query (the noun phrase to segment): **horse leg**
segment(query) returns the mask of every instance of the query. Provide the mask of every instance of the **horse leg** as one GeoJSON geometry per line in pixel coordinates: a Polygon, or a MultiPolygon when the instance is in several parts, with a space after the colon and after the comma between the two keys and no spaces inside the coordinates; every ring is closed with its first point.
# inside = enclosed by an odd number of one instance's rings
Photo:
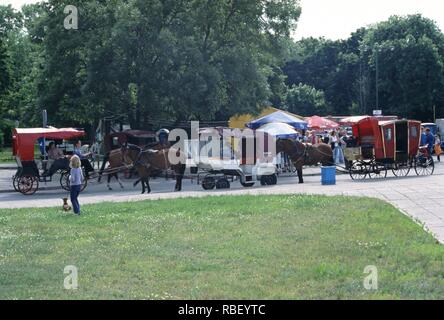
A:
{"type": "Polygon", "coordinates": [[[121,188],[122,189],[124,189],[124,185],[122,183],[119,178],[118,173],[117,174],[116,172],[115,177],[121,188]]]}
{"type": "Polygon", "coordinates": [[[186,169],[186,165],[181,164],[181,165],[178,166],[175,171],[176,171],[176,185],[175,190],[176,192],[180,192],[182,189],[182,183],[184,175],[186,169]]]}
{"type": "Polygon", "coordinates": [[[298,167],[297,170],[298,177],[299,181],[299,184],[303,184],[304,182],[303,175],[303,171],[302,167],[298,167]]]}
{"type": "Polygon", "coordinates": [[[145,183],[145,178],[143,178],[141,179],[142,189],[142,194],[144,194],[146,190],[145,183]]]}
{"type": "Polygon", "coordinates": [[[109,158],[109,152],[104,158],[102,164],[102,165],[99,171],[99,176],[98,181],[100,184],[102,177],[104,170],[105,172],[106,163],[108,162],[109,158]]]}
{"type": "Polygon", "coordinates": [[[149,182],[149,176],[148,176],[145,181],[146,181],[146,184],[148,192],[146,193],[150,194],[151,192],[151,190],[149,182]]]}
{"type": "Polygon", "coordinates": [[[107,180],[107,187],[109,191],[112,191],[113,190],[111,186],[110,185],[111,180],[112,176],[113,175],[108,175],[107,180]]]}

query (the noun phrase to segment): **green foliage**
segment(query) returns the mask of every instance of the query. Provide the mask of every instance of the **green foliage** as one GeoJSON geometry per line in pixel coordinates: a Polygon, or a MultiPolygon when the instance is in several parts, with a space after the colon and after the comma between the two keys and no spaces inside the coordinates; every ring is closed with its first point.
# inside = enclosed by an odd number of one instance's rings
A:
{"type": "Polygon", "coordinates": [[[379,107],[386,115],[391,114],[426,121],[433,121],[433,107],[436,106],[437,117],[444,117],[444,69],[444,36],[433,21],[418,15],[402,17],[395,16],[386,21],[370,27],[359,29],[347,40],[333,41],[322,39],[303,39],[293,46],[289,60],[284,69],[289,87],[303,83],[324,91],[327,104],[335,115],[355,114],[370,114],[376,106],[376,65],[378,64],[379,75],[378,79],[379,107]]]}
{"type": "Polygon", "coordinates": [[[0,36],[0,97],[4,94],[6,90],[9,86],[10,78],[10,72],[7,63],[7,54],[6,49],[3,42],[4,42],[2,38],[0,36]]]}
{"type": "Polygon", "coordinates": [[[329,114],[331,110],[328,109],[326,104],[324,92],[316,89],[308,85],[304,84],[299,84],[298,86],[294,86],[289,89],[287,95],[286,104],[287,110],[293,113],[298,114],[304,116],[321,115],[325,115],[329,114]]]}
{"type": "Polygon", "coordinates": [[[300,13],[297,1],[261,1],[178,1],[142,0],[97,2],[79,1],[50,1],[45,8],[45,25],[48,27],[43,40],[46,61],[41,79],[41,102],[59,122],[93,123],[108,113],[125,115],[134,127],[147,127],[158,119],[185,120],[194,119],[201,120],[224,119],[236,113],[254,111],[280,95],[284,87],[281,67],[284,39],[288,39],[300,13]],[[80,12],[79,31],[66,31],[60,22],[64,17],[62,10],[64,2],[78,6],[80,12]],[[268,84],[271,78],[274,85],[268,84]]]}
{"type": "MultiPolygon", "coordinates": [[[[444,36],[434,22],[419,15],[413,15],[404,18],[393,17],[369,30],[363,40],[362,47],[364,59],[368,62],[370,77],[374,77],[376,70],[376,61],[379,65],[379,85],[380,105],[385,112],[426,121],[433,121],[433,106],[438,107],[438,115],[444,115],[444,64],[444,36]]],[[[370,91],[370,96],[375,96],[375,86],[373,85],[370,91]]]]}

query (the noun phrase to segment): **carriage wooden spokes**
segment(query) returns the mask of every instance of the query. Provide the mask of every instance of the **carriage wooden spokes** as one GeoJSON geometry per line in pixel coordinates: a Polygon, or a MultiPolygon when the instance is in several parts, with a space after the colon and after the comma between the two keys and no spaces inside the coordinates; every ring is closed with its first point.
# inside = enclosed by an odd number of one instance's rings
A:
{"type": "Polygon", "coordinates": [[[345,156],[349,164],[349,171],[350,175],[353,180],[362,180],[367,178],[374,179],[383,179],[387,177],[388,171],[391,171],[395,177],[407,177],[413,168],[418,176],[425,176],[434,174],[434,163],[433,159],[425,147],[420,147],[421,133],[421,124],[419,121],[407,120],[400,120],[379,122],[377,118],[365,116],[366,117],[354,117],[342,120],[353,127],[353,134],[357,141],[355,146],[346,149],[345,156]]]}
{"type": "MultiPolygon", "coordinates": [[[[68,170],[64,170],[61,172],[60,179],[60,186],[66,191],[70,191],[70,183],[69,176],[70,178],[70,173],[68,170]]],[[[83,179],[82,181],[81,192],[83,192],[86,188],[88,183],[88,179],[83,179]]],[[[86,175],[83,169],[83,176],[85,177],[86,175]]]]}

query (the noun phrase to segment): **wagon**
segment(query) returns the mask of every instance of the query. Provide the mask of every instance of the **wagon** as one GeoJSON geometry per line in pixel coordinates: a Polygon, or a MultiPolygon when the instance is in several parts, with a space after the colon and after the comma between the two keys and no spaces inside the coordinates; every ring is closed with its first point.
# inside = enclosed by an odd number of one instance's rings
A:
{"type": "MultiPolygon", "coordinates": [[[[202,180],[202,186],[204,190],[219,189],[230,189],[230,181],[235,177],[239,178],[241,185],[246,188],[253,187],[258,180],[263,185],[277,185],[277,168],[271,161],[265,161],[269,153],[266,146],[259,137],[260,136],[267,138],[266,134],[254,132],[252,135],[243,136],[241,133],[237,134],[231,131],[228,135],[224,132],[224,128],[204,128],[199,133],[200,137],[199,141],[193,141],[198,144],[195,148],[199,154],[191,154],[195,166],[199,169],[204,176],[202,180]],[[219,154],[215,154],[208,142],[215,138],[220,144],[219,154]],[[250,147],[252,152],[246,152],[250,147]]],[[[198,181],[200,181],[200,174],[198,174],[198,181]]]]}
{"type": "Polygon", "coordinates": [[[434,161],[427,148],[420,145],[421,141],[421,122],[412,120],[403,120],[381,121],[374,117],[366,116],[345,119],[341,122],[351,125],[356,144],[347,148],[344,153],[348,166],[350,175],[353,180],[358,180],[368,178],[375,179],[382,178],[386,178],[388,171],[392,171],[396,177],[406,177],[413,169],[418,176],[431,175],[434,173],[434,161]]]}
{"type": "MultiPolygon", "coordinates": [[[[49,140],[68,140],[86,136],[84,131],[71,128],[67,128],[59,129],[50,127],[48,128],[18,128],[13,130],[13,156],[15,157],[18,167],[16,174],[12,178],[14,189],[19,192],[25,195],[33,195],[39,188],[39,183],[48,181],[46,177],[41,176],[39,166],[42,170],[47,167],[48,161],[43,153],[40,160],[35,160],[35,145],[38,140],[42,141],[49,140]]],[[[69,191],[70,186],[69,181],[69,168],[68,166],[60,171],[60,186],[65,190],[69,191]]],[[[82,190],[86,189],[87,181],[86,178],[83,183],[82,190]]]]}

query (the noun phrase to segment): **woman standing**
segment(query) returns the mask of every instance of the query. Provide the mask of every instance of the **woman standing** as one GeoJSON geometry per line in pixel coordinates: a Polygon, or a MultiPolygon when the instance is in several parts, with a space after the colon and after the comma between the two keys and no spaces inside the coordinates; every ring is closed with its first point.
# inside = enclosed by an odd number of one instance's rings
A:
{"type": "Polygon", "coordinates": [[[81,166],[81,162],[80,158],[75,154],[70,161],[70,169],[71,167],[70,176],[70,195],[74,213],[77,215],[80,215],[80,205],[78,199],[79,194],[80,194],[83,177],[81,166]]]}
{"type": "Polygon", "coordinates": [[[439,133],[438,133],[435,138],[435,143],[434,150],[437,157],[438,162],[440,162],[440,156],[442,152],[441,145],[441,137],[439,133]]]}

